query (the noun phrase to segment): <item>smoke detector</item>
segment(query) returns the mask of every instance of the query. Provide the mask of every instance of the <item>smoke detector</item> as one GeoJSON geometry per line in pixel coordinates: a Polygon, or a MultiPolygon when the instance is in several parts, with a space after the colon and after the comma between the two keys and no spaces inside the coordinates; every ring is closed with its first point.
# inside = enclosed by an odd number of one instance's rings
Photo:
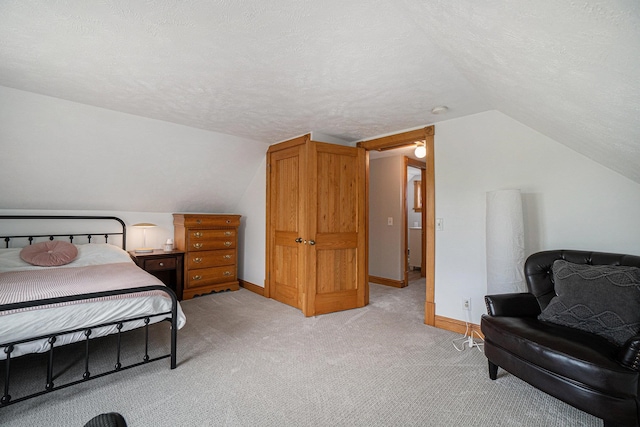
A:
{"type": "Polygon", "coordinates": [[[432,114],[436,114],[436,115],[440,114],[444,114],[448,111],[448,107],[444,106],[435,106],[431,111],[432,114]]]}

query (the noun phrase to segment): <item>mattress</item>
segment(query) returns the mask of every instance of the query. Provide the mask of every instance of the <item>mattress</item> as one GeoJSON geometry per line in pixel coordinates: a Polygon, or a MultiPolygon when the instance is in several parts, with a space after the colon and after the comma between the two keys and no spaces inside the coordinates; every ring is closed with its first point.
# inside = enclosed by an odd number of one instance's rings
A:
{"type": "MultiPolygon", "coordinates": [[[[136,266],[125,251],[112,244],[94,244],[77,245],[78,256],[72,263],[57,267],[35,267],[21,260],[19,254],[21,249],[0,249],[0,305],[33,300],[136,287],[158,285],[164,286],[160,280],[136,266]]],[[[156,315],[171,310],[172,299],[161,290],[141,293],[104,297],[86,302],[72,302],[0,312],[0,345],[29,338],[55,334],[64,331],[88,327],[135,317],[149,316],[151,324],[164,320],[169,315],[156,315]]],[[[44,339],[15,345],[12,357],[30,353],[45,352],[51,345],[44,339]]],[[[86,339],[84,333],[80,331],[75,333],[58,335],[54,345],[58,346],[86,339]]],[[[91,338],[108,335],[117,331],[116,325],[92,329],[91,338]]],[[[123,323],[122,331],[134,329],[145,325],[142,320],[123,323]]],[[[185,325],[186,319],[178,303],[178,329],[185,325]]],[[[6,358],[4,351],[0,351],[0,359],[6,358]]]]}

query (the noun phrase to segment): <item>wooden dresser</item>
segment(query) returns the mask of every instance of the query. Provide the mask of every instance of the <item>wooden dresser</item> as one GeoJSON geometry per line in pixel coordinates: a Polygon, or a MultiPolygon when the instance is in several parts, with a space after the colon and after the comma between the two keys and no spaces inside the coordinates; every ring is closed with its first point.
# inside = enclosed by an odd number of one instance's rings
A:
{"type": "Polygon", "coordinates": [[[215,292],[240,289],[237,277],[237,234],[240,221],[240,215],[174,213],[174,241],[176,249],[184,251],[184,282],[183,299],[189,299],[195,296],[215,292]]]}

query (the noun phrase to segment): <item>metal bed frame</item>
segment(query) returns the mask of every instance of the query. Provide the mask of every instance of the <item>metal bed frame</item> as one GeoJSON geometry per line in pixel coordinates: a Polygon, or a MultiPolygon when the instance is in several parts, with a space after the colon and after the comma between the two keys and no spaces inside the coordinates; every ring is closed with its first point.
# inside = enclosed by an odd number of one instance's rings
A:
{"type": "MultiPolygon", "coordinates": [[[[3,393],[0,399],[0,408],[18,402],[70,386],[154,361],[170,358],[170,369],[176,369],[177,331],[177,297],[171,289],[165,286],[148,286],[100,292],[95,292],[71,296],[45,299],[10,304],[0,305],[0,312],[31,307],[50,305],[65,302],[95,299],[108,296],[139,293],[151,291],[162,291],[170,297],[172,302],[170,311],[155,314],[151,316],[145,316],[123,319],[117,321],[92,325],[87,327],[34,337],[12,342],[0,342],[0,350],[6,354],[6,359],[0,362],[5,364],[3,393]],[[49,344],[46,380],[44,389],[15,399],[10,395],[11,363],[11,355],[16,345],[34,341],[46,339],[49,344]],[[73,381],[60,385],[55,385],[53,381],[54,373],[54,344],[59,336],[82,331],[85,336],[84,372],[81,379],[73,381]],[[90,338],[93,329],[116,325],[117,333],[117,348],[114,369],[94,375],[89,371],[89,348],[90,338]],[[145,345],[144,354],[141,361],[123,366],[120,359],[121,353],[121,329],[125,323],[143,319],[145,331],[145,345]],[[171,322],[170,340],[170,353],[153,358],[149,357],[149,331],[150,317],[171,315],[162,321],[171,322]]],[[[53,216],[21,215],[1,215],[0,219],[32,220],[113,220],[120,223],[122,231],[101,233],[44,234],[0,236],[5,242],[5,247],[8,248],[11,239],[27,239],[30,245],[38,237],[46,237],[53,241],[55,237],[66,237],[71,243],[76,236],[86,237],[90,243],[93,236],[103,236],[106,244],[110,236],[122,236],[122,250],[126,248],[126,225],[120,218],[108,216],[53,216]]]]}

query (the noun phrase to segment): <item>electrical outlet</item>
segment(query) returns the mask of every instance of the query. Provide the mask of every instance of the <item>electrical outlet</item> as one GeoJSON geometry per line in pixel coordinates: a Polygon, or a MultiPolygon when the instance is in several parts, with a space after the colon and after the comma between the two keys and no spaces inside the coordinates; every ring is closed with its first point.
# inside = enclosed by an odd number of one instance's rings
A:
{"type": "Polygon", "coordinates": [[[469,297],[463,297],[462,300],[462,305],[463,310],[467,311],[471,311],[471,301],[469,297]]]}

